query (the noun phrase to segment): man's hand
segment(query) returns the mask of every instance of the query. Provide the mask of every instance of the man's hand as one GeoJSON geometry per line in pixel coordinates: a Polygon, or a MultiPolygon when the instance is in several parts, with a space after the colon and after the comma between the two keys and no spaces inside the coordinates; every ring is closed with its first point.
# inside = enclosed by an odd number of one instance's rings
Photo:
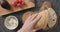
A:
{"type": "Polygon", "coordinates": [[[20,32],[34,32],[38,30],[38,28],[36,29],[34,29],[34,25],[38,22],[39,19],[40,21],[41,15],[35,14],[31,14],[33,15],[29,15],[29,16],[20,30],[17,31],[20,32]]]}

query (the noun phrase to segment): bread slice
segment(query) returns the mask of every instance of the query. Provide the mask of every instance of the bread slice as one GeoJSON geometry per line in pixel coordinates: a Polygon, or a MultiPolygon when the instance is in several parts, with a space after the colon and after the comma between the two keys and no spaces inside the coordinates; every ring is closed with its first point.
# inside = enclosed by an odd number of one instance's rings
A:
{"type": "Polygon", "coordinates": [[[53,10],[55,9],[49,8],[48,7],[49,16],[49,20],[48,24],[49,28],[50,28],[54,27],[57,22],[57,15],[55,11],[53,10]]]}
{"type": "Polygon", "coordinates": [[[47,25],[49,17],[48,12],[49,11],[41,11],[43,12],[39,12],[39,15],[43,16],[41,18],[37,23],[35,27],[36,28],[45,29],[47,25]]]}

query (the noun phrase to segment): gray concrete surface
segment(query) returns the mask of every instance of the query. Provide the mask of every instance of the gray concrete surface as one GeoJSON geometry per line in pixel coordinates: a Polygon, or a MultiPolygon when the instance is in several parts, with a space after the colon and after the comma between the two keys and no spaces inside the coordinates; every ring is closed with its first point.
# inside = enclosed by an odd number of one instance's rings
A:
{"type": "Polygon", "coordinates": [[[0,32],[15,32],[22,27],[23,23],[22,25],[22,21],[21,18],[24,13],[28,11],[35,11],[39,10],[39,9],[43,3],[45,1],[49,1],[51,3],[52,7],[56,12],[59,17],[57,22],[57,26],[55,28],[47,30],[47,31],[40,30],[36,32],[60,32],[60,0],[35,0],[36,6],[36,7],[22,11],[14,13],[8,14],[9,15],[0,16],[0,32]],[[4,19],[8,16],[10,15],[13,15],[17,17],[19,21],[19,26],[14,30],[8,30],[4,25],[4,19]]]}

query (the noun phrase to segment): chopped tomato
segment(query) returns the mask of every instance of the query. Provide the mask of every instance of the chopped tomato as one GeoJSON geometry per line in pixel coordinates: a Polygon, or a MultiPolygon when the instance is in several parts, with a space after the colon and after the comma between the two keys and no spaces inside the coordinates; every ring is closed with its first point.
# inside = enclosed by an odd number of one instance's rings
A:
{"type": "Polygon", "coordinates": [[[12,5],[15,6],[18,4],[15,2],[13,2],[12,5]]]}
{"type": "Polygon", "coordinates": [[[17,5],[17,7],[21,7],[22,6],[19,2],[17,5]]]}
{"type": "Polygon", "coordinates": [[[13,6],[18,7],[22,7],[24,4],[25,6],[25,2],[21,0],[15,0],[12,4],[13,6]]]}
{"type": "Polygon", "coordinates": [[[25,5],[25,2],[20,3],[23,5],[25,5]]]}
{"type": "Polygon", "coordinates": [[[19,3],[22,3],[22,0],[19,0],[19,3]]]}
{"type": "Polygon", "coordinates": [[[20,1],[18,0],[13,1],[18,3],[20,1]]]}

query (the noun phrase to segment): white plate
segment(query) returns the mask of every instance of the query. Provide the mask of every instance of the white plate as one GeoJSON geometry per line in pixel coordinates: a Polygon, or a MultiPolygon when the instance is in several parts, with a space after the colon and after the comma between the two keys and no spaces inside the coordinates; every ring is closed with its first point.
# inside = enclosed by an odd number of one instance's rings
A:
{"type": "Polygon", "coordinates": [[[14,16],[10,16],[6,17],[6,18],[4,22],[5,27],[10,30],[12,30],[16,28],[17,28],[18,24],[18,19],[14,16]]]}

